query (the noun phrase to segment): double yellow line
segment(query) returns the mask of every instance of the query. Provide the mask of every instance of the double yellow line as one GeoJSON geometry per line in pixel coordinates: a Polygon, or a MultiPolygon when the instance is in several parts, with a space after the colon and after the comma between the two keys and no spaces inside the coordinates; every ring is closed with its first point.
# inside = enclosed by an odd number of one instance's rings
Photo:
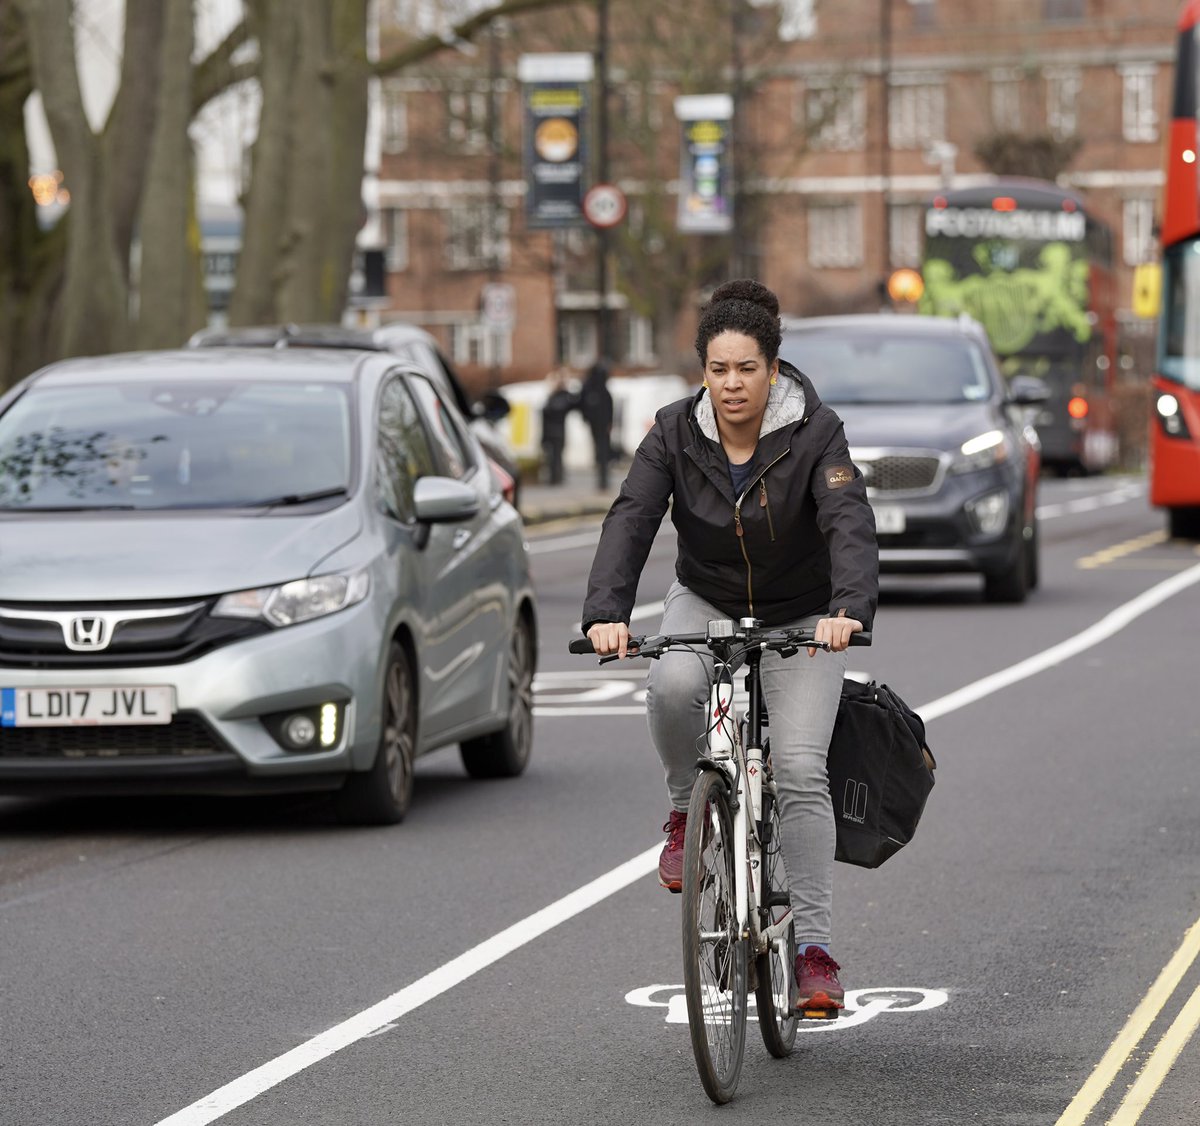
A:
{"type": "Polygon", "coordinates": [[[1166,541],[1168,537],[1166,531],[1158,530],[1102,550],[1078,560],[1077,567],[1084,569],[1093,569],[1112,562],[1125,556],[1166,541]]]}
{"type": "MultiPolygon", "coordinates": [[[[1200,954],[1200,919],[1188,929],[1182,943],[1108,1049],[1088,1079],[1054,1126],[1083,1126],[1092,1110],[1125,1065],[1200,954]]],[[[1200,987],[1196,988],[1152,1051],[1115,1112],[1108,1120],[1108,1126],[1133,1126],[1139,1119],[1200,1022],[1200,987]]]]}

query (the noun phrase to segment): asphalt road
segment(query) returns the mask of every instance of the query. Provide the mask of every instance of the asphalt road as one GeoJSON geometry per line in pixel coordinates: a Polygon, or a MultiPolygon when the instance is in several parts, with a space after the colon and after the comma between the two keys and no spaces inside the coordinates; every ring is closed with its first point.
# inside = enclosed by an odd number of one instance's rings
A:
{"type": "MultiPolygon", "coordinates": [[[[739,1095],[727,1108],[713,1109],[698,1085],[682,1015],[678,904],[651,875],[668,803],[639,709],[640,669],[567,656],[595,539],[594,524],[538,528],[531,545],[543,627],[535,758],[521,780],[470,782],[451,748],[420,763],[414,809],[402,827],[347,831],[318,799],[0,801],[0,1125],[5,1126],[485,1124],[811,1121],[838,1126],[1177,1124],[1200,1120],[1200,1063],[1192,1033],[1200,1015],[1200,785],[1200,715],[1194,702],[1200,561],[1196,544],[1167,541],[1136,480],[1045,481],[1042,498],[1042,586],[1020,608],[983,604],[977,579],[886,579],[872,649],[852,651],[852,668],[890,684],[926,714],[939,777],[916,841],[876,872],[837,866],[834,950],[858,1015],[802,1032],[792,1059],[771,1060],[751,1027],[739,1095]]],[[[673,570],[668,535],[656,545],[639,594],[646,632],[673,570]]]]}

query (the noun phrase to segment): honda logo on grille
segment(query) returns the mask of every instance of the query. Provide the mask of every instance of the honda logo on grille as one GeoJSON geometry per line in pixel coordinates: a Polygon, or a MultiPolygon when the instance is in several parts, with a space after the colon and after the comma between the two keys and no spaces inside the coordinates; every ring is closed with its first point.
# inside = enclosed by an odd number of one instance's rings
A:
{"type": "Polygon", "coordinates": [[[112,630],[109,620],[103,617],[96,616],[71,618],[64,633],[68,649],[92,651],[105,649],[111,639],[112,630]]]}

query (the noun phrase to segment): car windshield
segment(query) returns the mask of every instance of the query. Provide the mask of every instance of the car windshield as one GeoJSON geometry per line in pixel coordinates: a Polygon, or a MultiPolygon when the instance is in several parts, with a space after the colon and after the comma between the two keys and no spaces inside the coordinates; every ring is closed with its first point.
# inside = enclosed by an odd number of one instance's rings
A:
{"type": "Polygon", "coordinates": [[[811,378],[823,402],[834,404],[869,403],[938,404],[986,400],[993,389],[986,362],[976,343],[963,339],[937,339],[855,329],[815,329],[784,332],[779,354],[811,378]]]}
{"type": "Polygon", "coordinates": [[[116,381],[104,384],[34,386],[0,417],[0,510],[182,509],[296,504],[346,493],[350,484],[351,414],[347,388],[326,383],[229,381],[196,383],[116,381]]]}

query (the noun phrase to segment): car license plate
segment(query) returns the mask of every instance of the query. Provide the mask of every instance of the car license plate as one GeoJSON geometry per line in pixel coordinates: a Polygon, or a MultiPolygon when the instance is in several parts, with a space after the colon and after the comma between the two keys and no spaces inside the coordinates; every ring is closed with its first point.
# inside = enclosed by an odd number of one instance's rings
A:
{"type": "Polygon", "coordinates": [[[899,534],[905,532],[906,522],[904,509],[894,505],[885,505],[881,506],[873,506],[877,534],[899,534]]]}
{"type": "Polygon", "coordinates": [[[174,710],[173,689],[169,686],[122,686],[114,687],[0,688],[0,726],[6,727],[165,724],[172,721],[174,710]]]}

